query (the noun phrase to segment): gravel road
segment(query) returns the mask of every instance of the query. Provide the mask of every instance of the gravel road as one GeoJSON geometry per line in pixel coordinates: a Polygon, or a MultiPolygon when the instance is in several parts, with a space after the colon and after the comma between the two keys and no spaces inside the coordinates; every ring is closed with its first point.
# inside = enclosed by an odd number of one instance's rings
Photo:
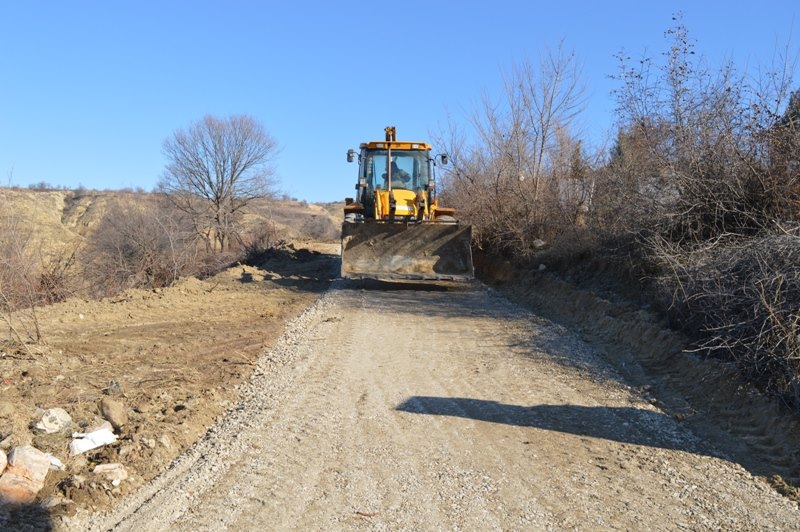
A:
{"type": "Polygon", "coordinates": [[[151,530],[259,529],[374,530],[675,529],[799,529],[799,508],[737,464],[721,458],[678,422],[638,395],[594,349],[567,330],[513,304],[479,283],[460,287],[375,284],[365,287],[341,282],[292,323],[276,347],[263,354],[251,381],[241,389],[241,400],[168,471],[122,503],[115,512],[81,524],[90,529],[151,530]]]}

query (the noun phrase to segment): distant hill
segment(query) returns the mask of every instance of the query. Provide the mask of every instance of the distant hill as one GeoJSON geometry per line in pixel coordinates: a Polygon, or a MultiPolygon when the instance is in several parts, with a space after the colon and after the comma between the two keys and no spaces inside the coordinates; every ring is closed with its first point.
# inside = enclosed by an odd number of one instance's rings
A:
{"type": "MultiPolygon", "coordinates": [[[[27,247],[46,257],[54,255],[65,249],[71,248],[91,234],[111,207],[120,202],[151,202],[157,199],[156,195],[144,192],[102,191],[33,190],[9,188],[0,188],[0,230],[7,234],[11,232],[24,232],[27,240],[27,247]]],[[[279,237],[288,240],[338,241],[340,233],[342,203],[313,204],[300,201],[266,199],[254,202],[245,218],[245,226],[266,222],[274,224],[279,237]]]]}
{"type": "Polygon", "coordinates": [[[283,235],[288,239],[331,241],[339,241],[341,229],[343,202],[313,204],[301,201],[279,200],[263,200],[253,204],[251,218],[255,217],[272,221],[283,235]]]}

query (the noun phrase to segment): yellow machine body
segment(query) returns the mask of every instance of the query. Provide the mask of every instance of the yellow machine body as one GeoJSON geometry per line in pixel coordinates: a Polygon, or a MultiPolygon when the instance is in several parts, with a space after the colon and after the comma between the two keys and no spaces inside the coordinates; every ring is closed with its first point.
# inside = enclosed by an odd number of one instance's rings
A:
{"type": "MultiPolygon", "coordinates": [[[[455,216],[455,209],[440,207],[435,196],[434,168],[437,158],[430,157],[431,147],[428,143],[396,141],[394,127],[386,127],[386,141],[373,141],[361,144],[358,156],[359,174],[355,198],[348,198],[344,210],[345,219],[342,229],[342,276],[346,278],[406,279],[429,280],[465,280],[474,278],[471,251],[471,227],[459,224],[455,216]]],[[[348,161],[355,160],[355,149],[348,152],[348,161]]],[[[439,161],[446,162],[446,156],[437,156],[439,161]]]]}

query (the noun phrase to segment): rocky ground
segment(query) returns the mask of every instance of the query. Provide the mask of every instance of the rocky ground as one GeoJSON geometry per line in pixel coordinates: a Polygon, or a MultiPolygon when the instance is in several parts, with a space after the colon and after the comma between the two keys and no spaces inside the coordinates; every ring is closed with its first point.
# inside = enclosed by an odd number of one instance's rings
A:
{"type": "Polygon", "coordinates": [[[187,279],[170,288],[154,290],[132,290],[101,301],[71,300],[38,309],[36,317],[45,342],[25,348],[8,344],[0,347],[0,466],[7,456],[12,460],[0,481],[0,492],[19,502],[34,502],[29,506],[16,506],[0,518],[0,527],[46,515],[48,520],[74,514],[79,509],[106,510],[165,470],[170,462],[205,433],[214,420],[233,405],[237,397],[237,385],[249,378],[260,352],[278,339],[286,323],[315,301],[337,273],[336,245],[300,244],[271,253],[260,267],[235,265],[205,280],[187,279]],[[74,433],[89,433],[101,427],[107,421],[117,441],[75,455],[70,449],[74,433]]]}

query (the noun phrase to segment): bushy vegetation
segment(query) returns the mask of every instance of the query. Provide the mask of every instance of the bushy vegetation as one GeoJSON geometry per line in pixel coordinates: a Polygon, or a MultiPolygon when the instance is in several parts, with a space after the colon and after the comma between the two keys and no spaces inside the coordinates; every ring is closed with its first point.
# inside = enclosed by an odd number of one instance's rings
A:
{"type": "Polygon", "coordinates": [[[94,296],[103,296],[134,287],[158,288],[170,285],[182,276],[197,273],[200,254],[196,235],[187,221],[158,196],[122,197],[112,204],[86,242],[81,254],[90,291],[94,296]]]}
{"type": "Polygon", "coordinates": [[[36,258],[29,244],[32,232],[28,224],[18,215],[8,213],[0,217],[0,292],[0,316],[7,329],[10,339],[22,345],[30,341],[39,343],[41,335],[35,308],[46,301],[46,296],[40,288],[39,277],[36,258]],[[15,313],[21,309],[28,309],[27,312],[15,313]]]}
{"type": "Polygon", "coordinates": [[[445,180],[448,200],[476,227],[477,244],[488,251],[519,259],[538,256],[542,247],[571,249],[575,257],[601,254],[612,260],[624,258],[629,270],[656,290],[651,297],[671,302],[665,309],[674,323],[694,336],[699,351],[732,358],[750,379],[800,409],[800,261],[800,91],[791,92],[793,64],[785,60],[755,78],[738,72],[731,63],[713,70],[705,63],[679,18],[667,34],[668,47],[659,60],[648,57],[634,59],[621,53],[616,95],[618,134],[607,156],[593,157],[587,154],[572,122],[581,109],[579,73],[571,56],[560,52],[543,60],[537,71],[527,67],[515,71],[508,81],[505,101],[488,103],[472,117],[475,145],[463,142],[464,136],[452,129],[445,141],[454,163],[445,180]]]}

